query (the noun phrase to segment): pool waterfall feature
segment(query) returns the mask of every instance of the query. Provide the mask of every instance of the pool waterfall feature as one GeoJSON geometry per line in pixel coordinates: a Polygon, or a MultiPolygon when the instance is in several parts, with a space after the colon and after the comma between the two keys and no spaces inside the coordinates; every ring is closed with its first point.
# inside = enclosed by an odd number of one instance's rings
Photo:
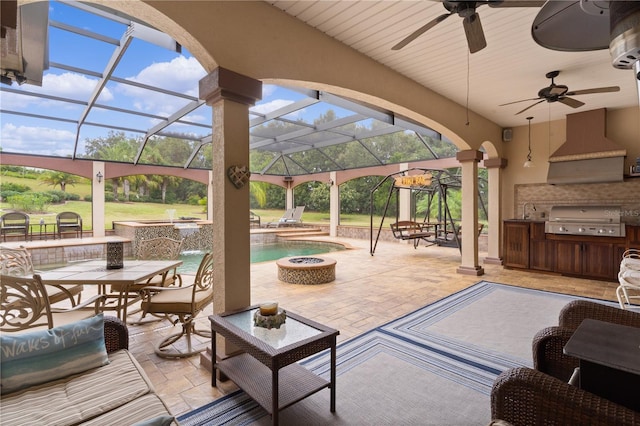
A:
{"type": "Polygon", "coordinates": [[[213,227],[211,221],[187,218],[174,219],[171,214],[169,221],[163,220],[116,221],[112,222],[115,235],[131,240],[133,254],[137,252],[138,242],[143,239],[166,237],[179,240],[184,238],[182,249],[184,251],[202,251],[209,250],[213,245],[213,227]]]}

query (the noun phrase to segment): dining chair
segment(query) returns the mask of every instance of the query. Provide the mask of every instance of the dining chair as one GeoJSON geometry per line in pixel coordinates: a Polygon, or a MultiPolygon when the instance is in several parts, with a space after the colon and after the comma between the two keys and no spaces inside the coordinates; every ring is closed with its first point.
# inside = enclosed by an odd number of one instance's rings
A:
{"type": "MultiPolygon", "coordinates": [[[[117,305],[116,310],[119,311],[119,316],[124,322],[129,315],[140,312],[139,308],[129,313],[127,308],[141,300],[140,296],[140,292],[143,288],[148,286],[159,287],[167,287],[176,283],[181,284],[181,276],[177,272],[177,268],[161,274],[156,275],[145,282],[134,285],[115,284],[111,284],[110,289],[110,294],[106,293],[107,297],[113,298],[117,298],[117,305]]],[[[160,237],[149,239],[143,239],[138,242],[136,257],[139,260],[173,260],[179,258],[184,239],[178,240],[166,237],[160,237]]],[[[129,320],[128,324],[139,324],[140,320],[129,320]]]]}
{"type": "Polygon", "coordinates": [[[48,329],[67,324],[91,317],[101,312],[104,304],[104,296],[96,295],[85,301],[70,308],[58,308],[51,306],[48,291],[49,285],[44,285],[38,273],[30,277],[26,276],[0,275],[0,332],[18,332],[33,331],[37,329],[48,329]]]}
{"type": "Polygon", "coordinates": [[[144,287],[141,292],[142,297],[141,308],[144,316],[148,314],[173,316],[177,318],[173,324],[181,323],[182,327],[181,332],[172,334],[164,338],[155,345],[155,353],[162,358],[181,358],[195,355],[205,350],[208,345],[204,344],[199,348],[194,348],[193,334],[211,339],[211,329],[197,329],[195,325],[195,318],[208,305],[213,302],[213,253],[207,252],[203,258],[195,276],[183,276],[182,286],[158,287],[144,287]],[[189,277],[193,277],[191,283],[189,277]]]}
{"type": "MultiPolygon", "coordinates": [[[[34,270],[31,254],[25,247],[16,248],[0,247],[0,272],[2,275],[23,276],[32,276],[38,272],[34,270]]],[[[48,285],[48,296],[51,304],[55,304],[61,302],[67,302],[73,307],[80,303],[83,287],[80,283],[75,285],[48,285]]]]}

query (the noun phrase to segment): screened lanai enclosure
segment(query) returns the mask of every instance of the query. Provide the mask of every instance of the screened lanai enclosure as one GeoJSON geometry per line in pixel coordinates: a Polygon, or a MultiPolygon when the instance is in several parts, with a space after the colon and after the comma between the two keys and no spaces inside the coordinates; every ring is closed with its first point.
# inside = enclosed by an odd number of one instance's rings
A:
{"type": "MultiPolygon", "coordinates": [[[[212,110],[198,96],[198,83],[207,73],[193,56],[169,36],[139,20],[99,5],[77,2],[51,1],[26,4],[20,7],[19,25],[3,39],[2,83],[0,90],[2,125],[2,152],[140,164],[159,165],[189,169],[212,169],[212,110]]],[[[253,174],[291,176],[414,161],[453,157],[457,150],[451,142],[433,130],[385,110],[321,91],[265,84],[261,100],[250,109],[250,167],[253,174]]]]}

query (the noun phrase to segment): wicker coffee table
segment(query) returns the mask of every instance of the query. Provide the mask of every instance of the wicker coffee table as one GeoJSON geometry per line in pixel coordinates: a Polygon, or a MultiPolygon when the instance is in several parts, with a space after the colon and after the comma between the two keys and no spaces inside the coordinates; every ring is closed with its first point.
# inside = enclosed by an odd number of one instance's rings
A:
{"type": "Polygon", "coordinates": [[[339,331],[287,311],[287,321],[279,328],[268,329],[254,326],[253,316],[259,306],[253,306],[243,310],[209,316],[212,329],[212,354],[216,355],[216,332],[225,337],[227,341],[239,347],[244,353],[214,362],[212,378],[212,386],[216,386],[216,368],[233,381],[267,411],[271,414],[273,424],[278,425],[279,411],[325,388],[330,388],[330,411],[335,412],[336,387],[336,341],[339,331]],[[330,349],[331,365],[330,378],[328,382],[296,362],[326,349],[330,349]]]}

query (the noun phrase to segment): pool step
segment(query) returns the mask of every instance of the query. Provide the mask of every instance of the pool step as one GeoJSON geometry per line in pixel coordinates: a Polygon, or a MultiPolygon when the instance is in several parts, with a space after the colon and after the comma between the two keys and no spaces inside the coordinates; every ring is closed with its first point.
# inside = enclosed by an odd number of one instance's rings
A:
{"type": "Polygon", "coordinates": [[[317,227],[313,229],[301,230],[299,229],[295,231],[289,232],[280,232],[275,235],[281,238],[294,238],[310,236],[328,236],[330,232],[323,231],[317,227]]]}

